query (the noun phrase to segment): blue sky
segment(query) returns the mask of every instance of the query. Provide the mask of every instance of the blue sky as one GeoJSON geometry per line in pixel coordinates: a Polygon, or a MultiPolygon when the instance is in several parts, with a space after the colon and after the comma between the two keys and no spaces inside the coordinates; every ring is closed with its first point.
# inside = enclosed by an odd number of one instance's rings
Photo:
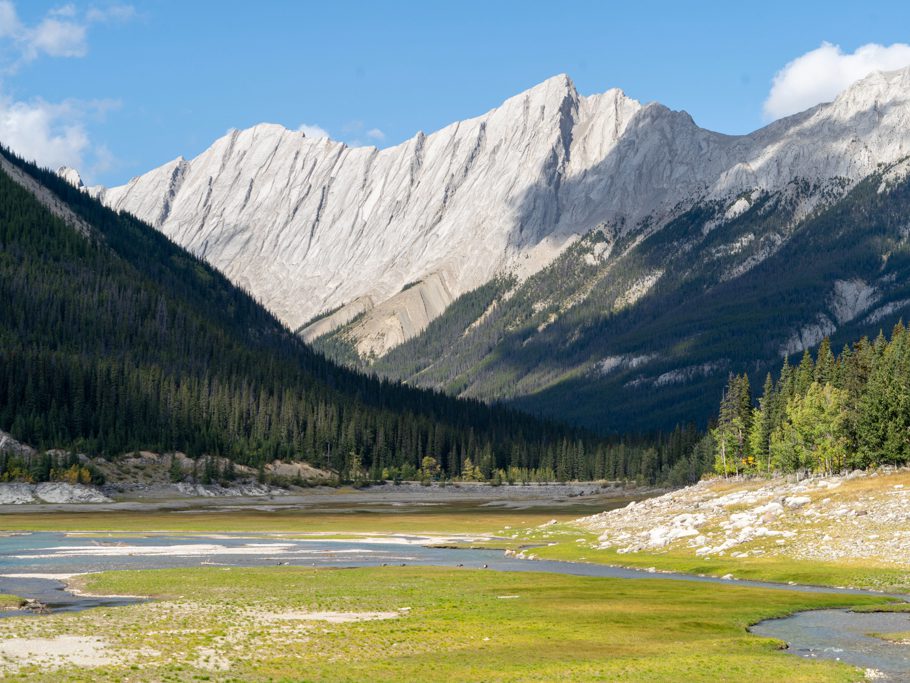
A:
{"type": "Polygon", "coordinates": [[[797,103],[823,97],[851,74],[879,65],[910,64],[910,2],[809,2],[716,3],[608,2],[317,2],[162,0],[141,2],[0,0],[0,140],[47,164],[76,163],[89,181],[115,185],[181,154],[192,158],[227,130],[269,120],[294,128],[306,123],[350,143],[393,145],[421,130],[429,132],[458,119],[477,115],[552,75],[567,72],[584,95],[619,86],[631,97],[688,111],[699,125],[728,133],[747,133],[797,103]],[[766,107],[775,74],[808,53],[790,79],[782,83],[774,112],[766,107]],[[851,53],[870,42],[885,47],[854,57],[851,53]]]}

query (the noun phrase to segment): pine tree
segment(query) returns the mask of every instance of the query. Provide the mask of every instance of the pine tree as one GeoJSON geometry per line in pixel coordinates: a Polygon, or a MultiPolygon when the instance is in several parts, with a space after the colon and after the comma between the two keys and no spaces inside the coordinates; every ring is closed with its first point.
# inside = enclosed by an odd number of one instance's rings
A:
{"type": "Polygon", "coordinates": [[[856,426],[861,464],[868,466],[886,463],[900,463],[910,461],[910,341],[902,324],[895,328],[890,342],[883,345],[877,342],[879,356],[859,401],[859,412],[856,426]]]}
{"type": "Polygon", "coordinates": [[[803,354],[801,361],[795,373],[794,390],[795,394],[801,396],[805,395],[810,385],[814,381],[815,373],[815,369],[814,362],[807,348],[803,354]]]}
{"type": "Polygon", "coordinates": [[[835,359],[831,350],[830,342],[829,338],[825,337],[820,344],[817,353],[817,358],[814,371],[814,380],[821,385],[831,383],[835,380],[836,364],[835,359]]]}
{"type": "Polygon", "coordinates": [[[770,447],[770,438],[775,426],[775,411],[777,407],[777,396],[774,388],[774,384],[770,373],[768,373],[763,386],[763,391],[759,407],[753,411],[753,416],[749,439],[751,454],[756,460],[760,470],[770,472],[771,468],[770,447]]]}

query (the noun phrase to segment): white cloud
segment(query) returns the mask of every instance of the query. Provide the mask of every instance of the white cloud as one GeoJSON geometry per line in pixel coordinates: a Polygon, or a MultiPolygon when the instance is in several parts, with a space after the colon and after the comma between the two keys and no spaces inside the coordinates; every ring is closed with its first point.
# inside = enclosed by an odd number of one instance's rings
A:
{"type": "Polygon", "coordinates": [[[112,4],[103,8],[93,7],[88,10],[86,14],[87,21],[92,22],[123,22],[131,20],[137,16],[136,8],[131,5],[123,4],[112,4]]]}
{"type": "Polygon", "coordinates": [[[87,53],[86,26],[70,21],[63,21],[51,18],[46,18],[27,36],[27,46],[24,54],[27,59],[33,59],[41,52],[54,57],[84,57],[87,53]]]}
{"type": "Polygon", "coordinates": [[[898,43],[887,46],[871,43],[862,46],[852,53],[844,53],[840,46],[825,42],[820,47],[797,58],[789,63],[775,75],[770,92],[764,103],[764,114],[767,120],[772,120],[803,111],[817,104],[830,101],[851,84],[873,72],[893,70],[910,65],[910,44],[898,43]]]}
{"type": "Polygon", "coordinates": [[[384,132],[378,128],[367,128],[366,124],[361,120],[351,120],[341,126],[342,138],[346,144],[352,147],[357,147],[375,144],[384,140],[386,136],[384,132]]]}
{"type": "Polygon", "coordinates": [[[0,38],[15,36],[22,30],[15,7],[10,0],[0,0],[0,38]]]}
{"type": "Polygon", "coordinates": [[[76,6],[71,3],[50,10],[49,15],[55,16],[68,17],[75,17],[77,13],[76,6]]]}
{"type": "Polygon", "coordinates": [[[306,137],[317,138],[331,138],[328,132],[320,126],[303,123],[298,128],[299,131],[303,133],[306,137]]]}
{"type": "Polygon", "coordinates": [[[89,146],[89,139],[84,126],[80,121],[72,121],[72,104],[54,104],[39,100],[27,103],[0,100],[0,140],[18,154],[26,158],[55,169],[60,166],[66,165],[77,168],[82,165],[85,153],[89,146]]]}
{"type": "Polygon", "coordinates": [[[44,166],[54,169],[64,165],[83,170],[88,166],[89,173],[99,173],[109,168],[115,161],[107,148],[102,145],[93,145],[87,130],[88,120],[103,118],[107,111],[119,105],[115,102],[70,100],[54,103],[40,99],[24,102],[0,96],[0,141],[21,156],[44,166]]]}
{"type": "Polygon", "coordinates": [[[107,100],[84,101],[72,99],[61,102],[49,102],[41,98],[18,100],[3,94],[3,81],[14,78],[19,68],[43,55],[54,57],[84,57],[88,51],[88,29],[92,23],[130,20],[136,14],[131,5],[105,4],[102,9],[94,7],[84,12],[74,3],[62,4],[50,10],[35,24],[25,25],[19,20],[15,3],[10,0],[0,0],[0,141],[24,157],[52,169],[64,165],[87,171],[89,175],[104,172],[117,163],[108,147],[91,140],[88,124],[104,118],[105,113],[120,104],[107,100]]]}
{"type": "Polygon", "coordinates": [[[6,60],[3,70],[8,74],[16,72],[22,65],[33,61],[43,54],[52,57],[84,57],[88,52],[87,30],[92,23],[129,21],[137,16],[133,5],[111,4],[102,8],[92,7],[82,14],[75,4],[70,3],[51,9],[37,25],[27,26],[22,24],[18,17],[15,5],[11,0],[0,0],[0,37],[5,43],[6,52],[14,57],[6,60]]]}

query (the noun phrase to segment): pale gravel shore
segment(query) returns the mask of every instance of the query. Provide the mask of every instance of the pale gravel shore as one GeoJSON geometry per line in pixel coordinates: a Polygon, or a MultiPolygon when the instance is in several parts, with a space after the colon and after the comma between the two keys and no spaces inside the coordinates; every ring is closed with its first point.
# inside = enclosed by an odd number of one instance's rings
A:
{"type": "Polygon", "coordinates": [[[3,638],[0,642],[0,673],[15,673],[21,665],[30,665],[39,664],[43,667],[52,670],[68,667],[98,667],[121,663],[121,657],[112,653],[106,641],[99,637],[64,635],[49,638],[21,637],[3,638]]]}
{"type": "Polygon", "coordinates": [[[700,558],[721,557],[741,558],[778,556],[811,561],[869,561],[882,565],[910,568],[910,470],[855,472],[842,476],[816,477],[796,482],[791,476],[766,479],[714,479],[620,508],[577,520],[574,524],[599,535],[594,547],[625,553],[681,551],[700,558]]]}
{"type": "Polygon", "coordinates": [[[31,579],[38,579],[55,580],[64,582],[75,577],[86,575],[86,572],[73,572],[71,573],[8,573],[0,574],[0,577],[8,578],[31,579]]]}
{"type": "MultiPolygon", "coordinates": [[[[226,489],[218,486],[194,487],[192,491],[204,488],[208,493],[204,495],[189,494],[189,487],[181,485],[121,485],[104,487],[97,492],[107,498],[89,501],[81,490],[79,499],[68,502],[44,502],[24,499],[17,488],[15,497],[11,488],[6,496],[11,504],[0,504],[1,514],[71,512],[147,512],[177,510],[255,510],[259,511],[306,510],[328,510],[367,505],[394,512],[398,509],[432,507],[465,503],[505,509],[533,509],[539,507],[566,508],[580,504],[628,500],[655,495],[666,490],[653,487],[626,486],[618,482],[582,482],[492,486],[485,483],[460,482],[443,486],[436,483],[426,486],[416,482],[404,482],[398,485],[391,483],[355,489],[351,487],[324,487],[277,489],[260,489],[258,495],[245,495],[246,488],[226,489]]],[[[0,484],[0,503],[4,501],[4,487],[19,486],[14,484],[0,484]]]]}

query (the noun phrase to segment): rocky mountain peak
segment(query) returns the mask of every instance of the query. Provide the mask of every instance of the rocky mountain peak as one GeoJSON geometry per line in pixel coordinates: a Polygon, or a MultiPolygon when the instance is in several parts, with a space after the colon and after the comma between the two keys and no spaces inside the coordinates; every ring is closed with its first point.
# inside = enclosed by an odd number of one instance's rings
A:
{"type": "Polygon", "coordinates": [[[76,169],[66,166],[61,166],[57,171],[57,175],[64,179],[75,187],[80,188],[84,187],[83,181],[80,174],[76,169]]]}
{"type": "Polygon", "coordinates": [[[878,105],[894,103],[906,103],[910,98],[910,67],[897,70],[884,72],[874,72],[851,85],[836,97],[833,103],[844,109],[852,108],[857,111],[865,110],[878,105]]]}
{"type": "Polygon", "coordinates": [[[548,264],[567,245],[599,223],[621,223],[631,230],[645,218],[658,225],[672,209],[705,197],[726,198],[757,190],[777,191],[796,178],[853,181],[910,153],[910,70],[873,75],[849,88],[837,100],[743,136],[728,136],[699,128],[686,112],[673,111],[655,102],[643,105],[616,88],[584,98],[566,74],[554,76],[481,115],[383,149],[356,147],[267,123],[226,134],[192,161],[178,159],[118,187],[99,192],[103,202],[146,219],[180,244],[201,255],[252,292],[295,330],[322,312],[335,311],[307,334],[320,334],[359,315],[363,318],[356,346],[361,353],[381,353],[423,329],[452,299],[506,271],[525,277],[548,264]]]}

